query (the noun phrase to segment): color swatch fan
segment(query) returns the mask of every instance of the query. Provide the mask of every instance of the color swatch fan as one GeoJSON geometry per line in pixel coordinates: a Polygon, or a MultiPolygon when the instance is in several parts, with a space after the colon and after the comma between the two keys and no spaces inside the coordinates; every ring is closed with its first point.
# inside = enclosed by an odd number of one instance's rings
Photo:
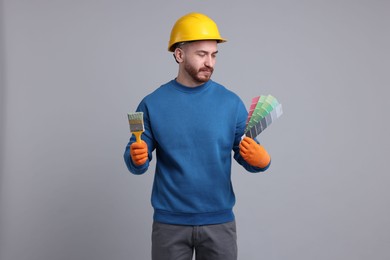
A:
{"type": "Polygon", "coordinates": [[[249,110],[245,132],[245,135],[249,137],[254,138],[267,128],[271,123],[281,116],[283,112],[282,110],[282,106],[273,96],[270,95],[266,96],[259,96],[252,99],[252,103],[249,110]]]}

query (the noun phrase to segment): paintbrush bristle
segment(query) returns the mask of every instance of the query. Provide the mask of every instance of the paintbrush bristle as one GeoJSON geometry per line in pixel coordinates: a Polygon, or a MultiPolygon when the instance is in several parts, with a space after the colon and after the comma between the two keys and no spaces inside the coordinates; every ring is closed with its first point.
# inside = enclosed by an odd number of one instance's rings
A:
{"type": "Polygon", "coordinates": [[[137,112],[133,113],[128,113],[128,117],[130,129],[131,132],[137,132],[144,131],[143,113],[144,112],[137,112]]]}

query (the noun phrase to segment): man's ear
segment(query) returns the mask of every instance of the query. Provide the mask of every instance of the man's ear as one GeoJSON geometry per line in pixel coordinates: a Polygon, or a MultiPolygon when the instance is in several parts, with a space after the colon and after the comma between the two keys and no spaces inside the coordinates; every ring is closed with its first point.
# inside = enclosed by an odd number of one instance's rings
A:
{"type": "Polygon", "coordinates": [[[183,50],[180,48],[176,48],[174,52],[174,56],[177,63],[179,63],[183,62],[183,58],[184,54],[183,50]]]}

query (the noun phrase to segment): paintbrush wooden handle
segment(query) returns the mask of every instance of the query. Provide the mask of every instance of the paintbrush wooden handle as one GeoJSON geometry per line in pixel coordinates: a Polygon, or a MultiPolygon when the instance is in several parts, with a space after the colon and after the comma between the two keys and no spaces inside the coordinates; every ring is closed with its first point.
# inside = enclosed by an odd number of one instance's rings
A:
{"type": "Polygon", "coordinates": [[[136,138],[136,142],[139,143],[141,142],[141,136],[143,132],[141,131],[136,131],[138,132],[133,132],[133,134],[134,134],[136,138]]]}

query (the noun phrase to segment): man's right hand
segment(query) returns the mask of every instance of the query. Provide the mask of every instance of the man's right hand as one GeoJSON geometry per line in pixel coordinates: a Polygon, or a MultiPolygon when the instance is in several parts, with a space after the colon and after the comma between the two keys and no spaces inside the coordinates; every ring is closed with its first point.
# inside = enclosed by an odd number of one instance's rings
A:
{"type": "Polygon", "coordinates": [[[140,166],[144,164],[148,159],[148,147],[145,141],[141,140],[141,142],[135,142],[131,144],[130,149],[130,154],[131,158],[135,165],[140,166]]]}

